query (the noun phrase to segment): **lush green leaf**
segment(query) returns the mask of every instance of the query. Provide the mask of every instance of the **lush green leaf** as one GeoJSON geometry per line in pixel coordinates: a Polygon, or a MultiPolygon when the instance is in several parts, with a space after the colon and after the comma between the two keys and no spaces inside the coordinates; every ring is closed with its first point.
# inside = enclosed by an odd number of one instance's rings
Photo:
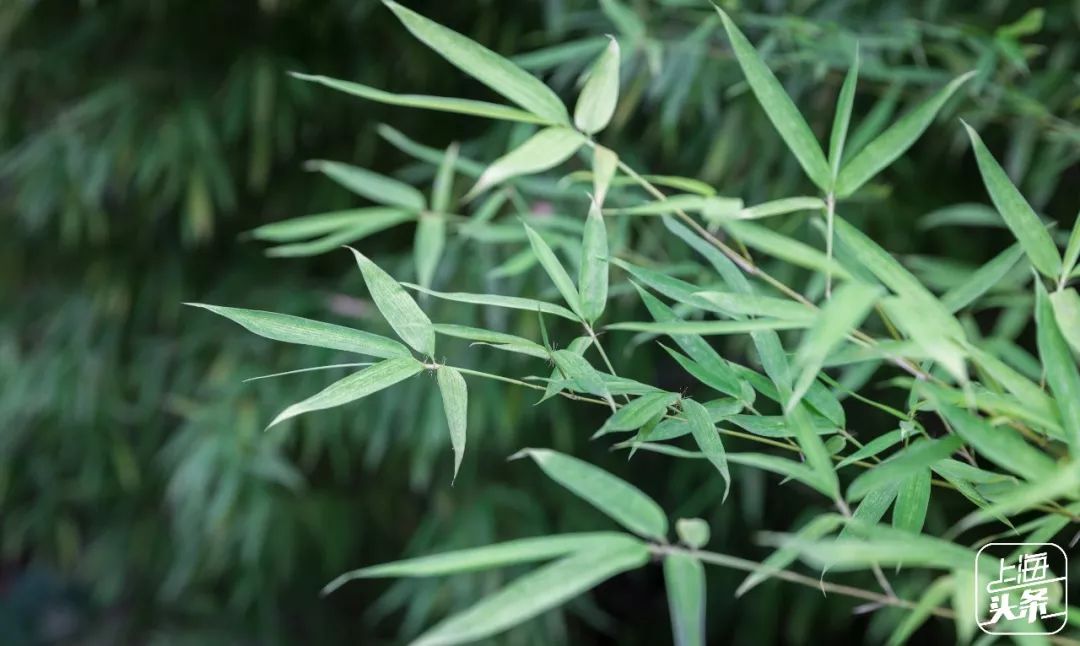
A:
{"type": "Polygon", "coordinates": [[[410,10],[391,0],[383,0],[413,35],[460,69],[526,110],[551,123],[568,123],[568,114],[561,100],[543,83],[511,62],[479,44],[410,10]]]}
{"type": "Polygon", "coordinates": [[[706,591],[704,567],[698,559],[688,554],[674,552],[665,555],[663,567],[674,641],[675,646],[705,646],[705,601],[706,591]]]}
{"type": "Polygon", "coordinates": [[[434,356],[435,350],[435,334],[430,320],[403,288],[393,278],[360,252],[351,248],[372,298],[379,310],[398,335],[415,350],[429,357],[434,356]]]}
{"type": "Polygon", "coordinates": [[[531,457],[548,476],[607,515],[626,528],[648,538],[664,540],[667,534],[668,524],[667,518],[658,504],[634,486],[596,467],[576,458],[547,449],[526,449],[518,453],[516,457],[531,457]]]}
{"type": "Polygon", "coordinates": [[[619,91],[620,53],[618,42],[611,37],[609,44],[596,60],[580,93],[574,112],[574,122],[576,127],[584,133],[591,135],[603,130],[609,123],[616,107],[619,91]]]}

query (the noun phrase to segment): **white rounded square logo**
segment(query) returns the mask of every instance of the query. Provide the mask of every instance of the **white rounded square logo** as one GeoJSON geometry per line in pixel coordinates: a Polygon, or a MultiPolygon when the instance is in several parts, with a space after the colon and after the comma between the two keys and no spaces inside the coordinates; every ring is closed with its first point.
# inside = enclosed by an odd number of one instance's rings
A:
{"type": "Polygon", "coordinates": [[[1068,603],[1067,574],[1067,555],[1061,547],[1052,543],[989,543],[980,549],[976,557],[975,596],[976,623],[983,632],[996,635],[1044,635],[1057,633],[1065,627],[1067,616],[1065,609],[1068,603]]]}

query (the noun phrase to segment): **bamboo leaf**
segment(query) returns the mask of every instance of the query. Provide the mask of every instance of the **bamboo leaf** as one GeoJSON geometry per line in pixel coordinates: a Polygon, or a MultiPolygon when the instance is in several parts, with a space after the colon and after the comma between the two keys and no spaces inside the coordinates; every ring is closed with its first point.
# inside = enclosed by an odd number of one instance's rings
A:
{"type": "Polygon", "coordinates": [[[593,202],[586,220],[582,242],[582,258],[578,281],[582,314],[590,325],[600,318],[605,308],[608,296],[608,286],[609,278],[607,233],[605,221],[598,204],[593,202]]]}
{"type": "Polygon", "coordinates": [[[680,399],[679,393],[660,392],[647,394],[636,398],[629,403],[619,408],[593,436],[595,438],[608,433],[634,431],[645,425],[657,415],[663,413],[680,399]]]}
{"type": "MultiPolygon", "coordinates": [[[[889,638],[887,646],[898,646],[908,643],[913,634],[930,616],[933,611],[953,593],[954,583],[953,577],[948,576],[939,578],[926,589],[919,601],[912,610],[904,615],[889,638]]],[[[967,617],[958,616],[956,623],[967,623],[967,617]]],[[[969,594],[973,586],[960,592],[969,594]]]]}
{"type": "Polygon", "coordinates": [[[1064,331],[1069,330],[1070,340],[1080,334],[1080,300],[1074,290],[1058,292],[1061,296],[1052,302],[1041,283],[1037,283],[1035,313],[1037,345],[1046,375],[1046,381],[1058,404],[1067,442],[1073,451],[1080,451],[1080,372],[1070,352],[1064,331]]]}
{"type": "Polygon", "coordinates": [[[920,534],[924,525],[931,493],[931,470],[923,466],[906,477],[900,482],[893,511],[892,522],[893,527],[916,534],[920,534]]]}
{"type": "Polygon", "coordinates": [[[738,219],[758,219],[801,211],[815,211],[824,209],[826,205],[820,198],[812,197],[792,197],[774,200],[743,209],[737,214],[738,219]]]}
{"type": "Polygon", "coordinates": [[[571,456],[545,449],[525,449],[513,457],[531,457],[548,476],[607,515],[626,528],[640,535],[657,540],[665,540],[669,523],[664,513],[657,503],[634,486],[592,465],[571,456]]]}
{"type": "Polygon", "coordinates": [[[818,488],[832,498],[839,498],[839,485],[830,452],[826,449],[823,441],[816,431],[809,413],[804,404],[799,403],[785,412],[785,416],[790,428],[794,431],[797,442],[805,457],[807,463],[812,469],[816,478],[820,484],[818,488]]]}
{"type": "Polygon", "coordinates": [[[743,243],[752,248],[798,266],[804,267],[822,273],[828,273],[837,278],[850,280],[851,276],[846,269],[817,249],[791,238],[783,236],[765,227],[742,221],[723,221],[722,226],[743,243]]]}
{"type": "Polygon", "coordinates": [[[778,319],[759,319],[727,321],[682,321],[660,322],[621,322],[609,324],[604,327],[609,330],[618,330],[644,332],[673,335],[720,335],[741,334],[764,330],[781,330],[805,328],[809,324],[805,321],[797,321],[778,319]]]}
{"type": "Polygon", "coordinates": [[[940,440],[920,440],[913,443],[887,460],[862,473],[849,485],[846,498],[851,501],[859,500],[871,491],[877,489],[890,482],[900,481],[918,469],[927,468],[948,457],[962,446],[961,438],[954,436],[949,436],[940,440]]]}
{"type": "Polygon", "coordinates": [[[460,372],[453,368],[443,365],[436,370],[437,380],[449,428],[451,443],[454,454],[454,480],[459,470],[466,443],[467,409],[468,396],[466,383],[460,372]]]}
{"type": "MultiPolygon", "coordinates": [[[[780,547],[771,554],[749,575],[743,581],[736,590],[735,596],[740,597],[774,574],[785,568],[798,558],[798,550],[788,547],[780,547]]],[[[813,518],[796,533],[797,538],[808,540],[816,540],[834,531],[840,526],[842,519],[838,515],[826,514],[813,518]]]]}
{"type": "Polygon", "coordinates": [[[539,131],[516,148],[497,159],[486,168],[464,199],[468,201],[480,193],[513,177],[538,173],[557,166],[572,156],[583,145],[584,140],[581,134],[569,128],[552,126],[539,131]]]}
{"type": "Polygon", "coordinates": [[[460,292],[441,292],[424,288],[411,283],[402,283],[406,287],[445,300],[474,304],[544,313],[575,321],[580,320],[574,313],[562,306],[534,299],[493,294],[479,294],[460,292]]]}
{"type": "Polygon", "coordinates": [[[1014,430],[1008,427],[993,427],[984,420],[958,408],[940,401],[940,395],[934,394],[937,399],[936,406],[959,436],[988,460],[1002,468],[1034,482],[1039,480],[1055,469],[1054,461],[1045,454],[1031,446],[1014,430]]]}
{"type": "Polygon", "coordinates": [[[742,293],[710,291],[700,291],[692,293],[694,297],[705,300],[709,305],[708,309],[736,318],[747,316],[758,316],[796,320],[805,320],[809,323],[813,321],[815,317],[814,311],[809,307],[796,301],[785,298],[781,298],[742,293]]]}
{"type": "Polygon", "coordinates": [[[1074,288],[1070,288],[1057,291],[1049,295],[1056,324],[1061,335],[1075,353],[1080,353],[1080,296],[1074,288]]]}
{"type": "Polygon", "coordinates": [[[423,213],[419,217],[415,234],[413,255],[418,279],[421,285],[425,287],[430,287],[433,280],[445,245],[446,229],[446,222],[443,215],[435,213],[423,213]]]}
{"type": "Polygon", "coordinates": [[[529,349],[524,353],[544,359],[549,359],[549,354],[544,347],[526,338],[511,334],[456,324],[433,324],[436,333],[463,339],[489,344],[514,346],[521,349],[529,349]]]}
{"type": "Polygon", "coordinates": [[[974,70],[953,80],[929,99],[906,114],[869,143],[847,163],[843,167],[837,179],[836,190],[838,197],[847,197],[860,188],[863,184],[906,152],[925,131],[932,122],[939,111],[953,94],[974,75],[974,70]]]}
{"type": "Polygon", "coordinates": [[[617,532],[580,532],[519,539],[485,546],[441,553],[396,561],[353,570],[337,577],[323,588],[321,595],[328,595],[352,580],[368,578],[431,577],[493,569],[517,564],[548,560],[569,554],[620,546],[626,543],[628,536],[617,532]]]}
{"type": "Polygon", "coordinates": [[[389,209],[381,213],[371,213],[364,216],[362,220],[319,238],[303,242],[275,246],[268,249],[265,255],[273,257],[300,257],[316,255],[340,249],[344,245],[352,243],[402,223],[417,219],[419,214],[403,210],[389,209]]]}
{"type": "Polygon", "coordinates": [[[403,288],[393,278],[360,252],[351,248],[369,291],[378,309],[398,335],[415,350],[429,357],[435,354],[435,334],[430,320],[403,288]]]}
{"type": "Polygon", "coordinates": [[[1062,269],[1062,262],[1054,242],[1033,209],[1016,187],[1012,183],[1008,176],[984,144],[977,132],[965,123],[964,125],[969,135],[983,181],[994,205],[1025,251],[1035,268],[1048,277],[1057,279],[1062,269]]]}
{"type": "Polygon", "coordinates": [[[267,428],[272,427],[288,419],[305,413],[339,406],[359,399],[397,383],[420,372],[424,367],[422,363],[411,357],[403,357],[384,360],[337,381],[318,393],[283,410],[270,424],[267,428]]]}
{"type": "Polygon", "coordinates": [[[600,373],[586,360],[578,353],[568,350],[560,350],[551,354],[552,359],[564,378],[572,383],[576,390],[603,397],[609,404],[614,412],[616,408],[610,391],[600,373]]]}
{"type": "Polygon", "coordinates": [[[572,311],[581,318],[583,310],[576,287],[552,249],[540,235],[527,224],[523,224],[534,253],[542,266],[572,311]]]}
{"type": "Polygon", "coordinates": [[[386,218],[400,218],[404,215],[406,220],[414,216],[407,211],[390,207],[365,207],[308,215],[266,224],[251,230],[248,235],[258,240],[277,242],[287,242],[304,239],[348,229],[361,224],[386,218]]]}
{"type": "Polygon", "coordinates": [[[829,166],[814,135],[798,110],[779,82],[761,58],[759,54],[738,28],[720,8],[715,7],[720,15],[738,62],[757,100],[788,147],[796,157],[808,177],[822,190],[828,190],[831,184],[829,166]]]}
{"type": "Polygon", "coordinates": [[[670,553],[664,556],[663,568],[674,642],[675,646],[705,646],[705,574],[703,565],[698,559],[690,555],[681,553],[670,553]]]}
{"type": "Polygon", "coordinates": [[[458,68],[521,107],[550,123],[568,123],[568,114],[564,105],[555,93],[535,77],[501,56],[466,37],[390,0],[383,1],[413,35],[458,68]]]}
{"type": "Polygon", "coordinates": [[[1080,259],[1080,213],[1078,213],[1072,230],[1068,240],[1063,258],[1063,264],[1060,283],[1063,286],[1080,259]]]}
{"type": "Polygon", "coordinates": [[[594,199],[596,204],[602,207],[608,191],[616,172],[619,159],[617,154],[613,151],[597,144],[593,149],[593,163],[592,170],[594,199]]]}
{"type": "Polygon", "coordinates": [[[840,286],[821,310],[803,337],[794,359],[794,367],[800,371],[791,396],[786,405],[789,410],[800,400],[820,372],[825,360],[845,338],[849,334],[858,327],[869,313],[882,292],[880,288],[856,282],[847,282],[840,286]]]}
{"type": "Polygon", "coordinates": [[[462,114],[500,120],[540,124],[547,123],[549,120],[531,113],[508,106],[483,101],[446,97],[410,94],[396,94],[358,83],[341,80],[326,76],[289,72],[292,77],[302,80],[317,83],[345,93],[384,104],[462,114]]]}
{"type": "Polygon", "coordinates": [[[616,107],[619,91],[620,53],[618,42],[610,36],[608,45],[596,60],[580,93],[574,112],[574,122],[576,127],[584,133],[591,135],[603,130],[609,123],[616,107]]]}
{"type": "Polygon", "coordinates": [[[941,302],[950,312],[955,313],[971,304],[999,283],[1016,264],[1024,254],[1023,248],[1018,244],[1014,244],[971,274],[967,280],[950,289],[940,298],[941,302]]]}
{"type": "Polygon", "coordinates": [[[504,588],[480,601],[467,609],[444,620],[413,641],[413,646],[429,646],[468,643],[487,638],[525,621],[574,597],[619,573],[643,566],[650,556],[646,545],[629,537],[623,537],[619,544],[575,553],[520,577],[504,588]]]}
{"type": "Polygon", "coordinates": [[[394,206],[413,212],[420,211],[426,208],[426,202],[422,193],[414,187],[399,181],[359,167],[339,162],[320,160],[313,160],[305,163],[306,169],[320,172],[350,191],[378,203],[394,206]]]}
{"type": "Polygon", "coordinates": [[[328,348],[383,358],[410,357],[409,349],[398,342],[388,338],[351,328],[293,316],[258,310],[242,309],[188,302],[188,305],[205,309],[232,320],[257,335],[281,342],[328,348]]]}
{"type": "Polygon", "coordinates": [[[730,488],[731,478],[726,458],[724,446],[707,410],[703,405],[691,399],[683,400],[683,411],[687,419],[691,433],[700,450],[719,472],[725,483],[723,501],[727,498],[730,488]]]}
{"type": "Polygon", "coordinates": [[[903,432],[900,430],[895,430],[875,438],[856,451],[846,457],[838,463],[836,468],[839,469],[855,462],[875,456],[890,448],[903,439],[903,432]]]}
{"type": "Polygon", "coordinates": [[[832,177],[834,181],[838,176],[849,125],[857,82],[860,63],[859,50],[858,44],[856,43],[853,60],[840,91],[836,105],[830,139],[828,159],[832,177]]]}

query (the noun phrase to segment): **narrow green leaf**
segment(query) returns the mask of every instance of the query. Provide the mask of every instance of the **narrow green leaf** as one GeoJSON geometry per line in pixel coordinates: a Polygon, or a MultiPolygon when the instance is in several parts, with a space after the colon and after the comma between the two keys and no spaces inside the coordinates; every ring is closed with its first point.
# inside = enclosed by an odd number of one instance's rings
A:
{"type": "Polygon", "coordinates": [[[422,363],[411,357],[387,359],[350,375],[332,384],[318,393],[285,409],[271,422],[267,428],[272,427],[286,420],[304,413],[336,407],[356,400],[388,387],[420,372],[424,367],[422,363]]]}
{"type": "Polygon", "coordinates": [[[754,319],[727,321],[683,321],[661,322],[620,322],[607,325],[605,329],[656,333],[672,335],[720,335],[741,334],[764,330],[776,330],[797,329],[807,327],[808,322],[777,319],[760,319],[754,319]]]}
{"type": "MultiPolygon", "coordinates": [[[[819,474],[810,467],[802,463],[767,454],[745,452],[743,453],[727,453],[728,462],[772,472],[800,482],[830,497],[835,496],[835,486],[821,478],[819,474]]],[[[703,454],[697,453],[689,457],[705,458],[703,454]]]]}
{"type": "Polygon", "coordinates": [[[743,221],[726,221],[721,225],[743,243],[752,248],[798,266],[822,273],[830,273],[834,278],[851,279],[850,275],[846,269],[817,249],[791,238],[779,234],[765,227],[743,221]]]}
{"type": "Polygon", "coordinates": [[[320,160],[313,160],[305,163],[306,169],[320,172],[350,191],[376,202],[412,211],[422,211],[426,206],[426,201],[422,193],[414,187],[399,181],[359,167],[339,162],[320,160]]]}
{"type": "Polygon", "coordinates": [[[881,288],[856,282],[846,282],[834,291],[832,297],[820,311],[811,326],[803,336],[794,358],[794,367],[800,371],[794,386],[792,395],[785,406],[790,409],[801,399],[821,370],[825,360],[846,337],[859,326],[869,313],[882,292],[881,288]]]}
{"type": "Polygon", "coordinates": [[[468,399],[466,382],[459,372],[454,368],[443,365],[436,370],[437,380],[445,412],[447,418],[454,455],[454,480],[458,473],[466,444],[467,404],[468,399]]]}
{"type": "Polygon", "coordinates": [[[425,287],[430,287],[435,275],[445,245],[446,231],[446,222],[443,214],[426,212],[421,214],[418,220],[414,240],[413,256],[419,283],[425,287]]]}
{"type": "Polygon", "coordinates": [[[967,380],[964,350],[958,339],[949,335],[950,331],[949,327],[941,325],[941,321],[955,322],[954,318],[935,317],[937,311],[926,306],[924,301],[908,296],[887,297],[881,301],[882,308],[896,327],[917,344],[922,351],[946,368],[957,380],[963,382],[967,380]]]}
{"type": "Polygon", "coordinates": [[[1074,225],[1067,243],[1063,259],[1063,263],[1060,284],[1064,285],[1080,258],[1080,213],[1078,213],[1074,223],[1074,225]]]}
{"type": "Polygon", "coordinates": [[[813,321],[815,317],[814,311],[806,305],[790,299],[764,296],[744,293],[709,291],[699,291],[692,293],[694,297],[705,300],[710,305],[709,309],[735,318],[747,316],[759,316],[795,320],[805,320],[809,323],[813,321]]]}
{"type": "Polygon", "coordinates": [[[527,224],[523,224],[534,253],[571,310],[580,317],[584,316],[583,311],[576,287],[563,266],[551,248],[541,236],[527,224]]]}
{"type": "MultiPolygon", "coordinates": [[[[952,576],[939,578],[928,587],[914,608],[903,616],[887,642],[887,646],[898,646],[908,643],[913,634],[930,617],[932,612],[953,593],[955,583],[952,576]]],[[[957,616],[956,624],[967,623],[972,620],[975,616],[957,616]]],[[[959,592],[970,594],[974,586],[959,592]]]]}
{"type": "Polygon", "coordinates": [[[675,646],[705,646],[705,600],[706,592],[704,567],[698,559],[687,554],[677,553],[665,554],[663,568],[674,642],[675,646]]]}
{"type": "MultiPolygon", "coordinates": [[[[780,547],[771,554],[749,575],[743,581],[736,590],[735,596],[740,597],[779,571],[784,569],[798,558],[798,550],[787,547],[780,547]]],[[[814,518],[795,533],[798,538],[805,540],[812,540],[819,539],[837,529],[842,522],[842,518],[834,514],[824,514],[814,518]]]]}
{"type": "Polygon", "coordinates": [[[1080,296],[1074,287],[1053,292],[1049,297],[1060,334],[1076,353],[1080,353],[1080,296]]]}
{"type": "Polygon", "coordinates": [[[994,427],[984,420],[956,407],[944,403],[939,400],[936,405],[958,435],[988,460],[1002,468],[1017,474],[1031,481],[1038,481],[1055,469],[1055,463],[1050,457],[1028,444],[1016,430],[1004,426],[994,427]]]}
{"type": "Polygon", "coordinates": [[[412,642],[413,646],[440,646],[474,642],[494,635],[549,610],[618,574],[644,565],[650,556],[647,546],[629,537],[623,537],[625,541],[615,546],[575,553],[520,577],[504,588],[470,607],[442,621],[412,642]]]}
{"type": "Polygon", "coordinates": [[[576,127],[583,132],[590,135],[597,133],[607,126],[615,110],[619,92],[620,52],[618,42],[609,36],[609,44],[596,60],[580,93],[574,112],[574,122],[576,127]]]}
{"type": "Polygon", "coordinates": [[[632,485],[592,465],[571,456],[545,449],[525,449],[514,457],[531,457],[548,476],[628,529],[643,536],[658,540],[664,540],[667,534],[668,522],[664,512],[656,502],[632,485]]]}
{"type": "Polygon", "coordinates": [[[597,144],[593,149],[593,168],[592,166],[594,202],[602,207],[608,191],[616,172],[619,159],[617,154],[613,151],[597,144]]]}
{"type": "Polygon", "coordinates": [[[983,143],[977,132],[965,123],[964,125],[969,135],[983,181],[994,205],[1027,254],[1035,268],[1049,278],[1057,279],[1062,269],[1062,262],[1052,238],[1031,206],[1011,181],[1006,173],[983,143]]]}
{"type": "Polygon", "coordinates": [[[469,115],[500,120],[542,124],[549,120],[531,113],[508,106],[483,101],[446,97],[409,94],[396,94],[358,83],[341,80],[325,76],[291,72],[290,75],[298,79],[317,83],[345,93],[385,104],[469,115]]]}
{"type": "Polygon", "coordinates": [[[451,301],[529,311],[534,313],[539,312],[556,316],[573,321],[578,321],[579,317],[569,310],[561,306],[529,298],[506,296],[491,294],[479,294],[460,292],[441,292],[424,288],[411,283],[401,283],[406,287],[442,299],[451,301]]]}
{"type": "Polygon", "coordinates": [[[371,578],[430,577],[492,569],[524,563],[548,560],[569,554],[620,546],[626,542],[627,535],[617,532],[580,532],[519,539],[485,546],[441,553],[396,561],[353,570],[340,575],[324,587],[321,594],[328,595],[352,580],[371,578]]]}
{"type": "MultiPolygon", "coordinates": [[[[708,366],[685,356],[661,344],[668,353],[694,378],[708,387],[741,400],[753,399],[753,391],[746,388],[735,373],[728,366],[724,360],[712,362],[708,366]]],[[[684,335],[675,335],[681,338],[684,335]]]]}
{"type": "Polygon", "coordinates": [[[725,484],[723,499],[725,501],[730,489],[731,479],[723,444],[707,410],[702,404],[687,398],[683,403],[683,410],[695,441],[700,450],[719,472],[725,484]]]}
{"type": "Polygon", "coordinates": [[[838,197],[847,197],[860,188],[863,184],[906,152],[925,131],[948,100],[976,72],[968,72],[952,81],[930,98],[906,114],[867,145],[848,162],[843,167],[837,179],[836,190],[838,197]]]}
{"type": "Polygon", "coordinates": [[[973,360],[988,375],[999,383],[1005,390],[1013,395],[1039,417],[1055,420],[1059,417],[1057,405],[1053,401],[1038,385],[993,355],[979,348],[969,344],[967,349],[973,360]]]}
{"type": "Polygon", "coordinates": [[[614,411],[616,407],[610,391],[600,373],[585,359],[578,353],[568,350],[560,350],[551,354],[551,358],[565,379],[571,382],[575,390],[603,397],[614,411]]]}
{"type": "Polygon", "coordinates": [[[582,258],[578,282],[580,293],[581,310],[585,319],[590,325],[600,318],[605,308],[608,296],[609,271],[607,234],[605,220],[597,203],[593,202],[586,220],[582,242],[582,258]]]}
{"type": "MultiPolygon", "coordinates": [[[[562,374],[557,365],[552,371],[545,387],[545,392],[540,401],[542,402],[555,396],[564,389],[565,383],[561,378],[562,374]]],[[[580,336],[575,338],[568,344],[567,351],[580,355],[584,355],[585,351],[591,346],[592,341],[591,337],[585,336],[580,336]]],[[[542,317],[540,317],[541,331],[544,335],[545,351],[545,357],[551,359],[550,345],[548,343],[542,317]]]]}
{"type": "Polygon", "coordinates": [[[287,242],[309,238],[347,229],[381,217],[406,215],[412,217],[408,212],[401,209],[388,207],[365,207],[308,215],[266,224],[252,230],[248,233],[255,239],[276,242],[287,242]]]}
{"type": "Polygon", "coordinates": [[[497,159],[486,168],[464,199],[468,201],[480,193],[513,177],[538,173],[557,166],[572,156],[584,143],[583,135],[569,128],[552,126],[539,131],[516,148],[497,159]]]}
{"type": "Polygon", "coordinates": [[[917,534],[921,533],[924,524],[931,493],[931,470],[925,467],[917,469],[901,481],[897,492],[897,496],[893,511],[892,522],[892,527],[917,534]]]}
{"type": "Polygon", "coordinates": [[[430,320],[403,288],[393,278],[360,252],[350,248],[360,268],[369,291],[378,309],[398,335],[415,350],[429,357],[435,354],[435,334],[430,320]]]}
{"type": "Polygon", "coordinates": [[[830,139],[828,159],[832,176],[834,180],[838,177],[845,143],[849,126],[858,77],[860,63],[859,48],[856,43],[853,60],[840,91],[836,105],[830,139]]]}
{"type": "Polygon", "coordinates": [[[1018,244],[1014,244],[988,262],[970,275],[968,279],[952,288],[942,295],[941,302],[950,312],[955,313],[971,304],[999,283],[1015,265],[1024,254],[1022,247],[1018,244]]]}
{"type": "Polygon", "coordinates": [[[361,240],[371,235],[390,228],[399,224],[417,219],[418,213],[397,209],[387,209],[382,212],[367,214],[359,221],[322,237],[307,241],[275,246],[268,249],[265,255],[273,257],[298,257],[311,256],[338,250],[344,245],[361,240]]]}
{"type": "Polygon", "coordinates": [[[757,100],[782,138],[798,160],[808,177],[822,190],[828,190],[831,184],[829,166],[814,135],[794,104],[753,46],[720,8],[716,6],[739,64],[757,100]]]}
{"type": "Polygon", "coordinates": [[[875,438],[856,451],[846,457],[838,463],[836,468],[838,469],[851,464],[857,461],[863,460],[877,455],[893,446],[903,438],[903,432],[900,430],[895,430],[875,438]]]}
{"type": "Polygon", "coordinates": [[[408,348],[396,341],[374,334],[346,327],[293,316],[258,310],[241,309],[196,303],[187,304],[205,309],[232,320],[255,334],[281,342],[328,348],[384,358],[407,357],[411,356],[408,348]]]}
{"type": "Polygon", "coordinates": [[[508,60],[466,37],[390,0],[383,0],[413,35],[460,69],[526,110],[552,123],[568,123],[568,114],[564,105],[555,93],[535,77],[508,60]]]}
{"type": "Polygon", "coordinates": [[[683,519],[681,518],[676,521],[676,532],[681,542],[692,549],[699,549],[707,545],[710,539],[711,531],[709,524],[705,521],[699,518],[695,518],[683,519]]]}
{"type": "Polygon", "coordinates": [[[820,198],[812,197],[791,197],[771,201],[742,209],[737,215],[738,219],[758,219],[795,212],[808,210],[815,211],[824,209],[826,205],[820,198]]]}
{"type": "Polygon", "coordinates": [[[795,432],[796,441],[802,451],[807,463],[812,469],[816,478],[820,484],[819,489],[833,498],[839,498],[839,484],[830,454],[826,448],[823,441],[816,431],[809,413],[804,404],[799,403],[785,412],[785,416],[791,429],[795,432]]]}
{"type": "Polygon", "coordinates": [[[513,346],[523,350],[527,349],[526,354],[544,359],[549,359],[549,354],[544,347],[526,338],[511,334],[456,324],[433,324],[434,330],[439,334],[488,344],[513,346]]]}
{"type": "Polygon", "coordinates": [[[900,481],[918,469],[927,468],[948,457],[962,446],[961,438],[952,435],[938,440],[918,440],[880,464],[862,473],[849,485],[846,498],[851,501],[859,500],[871,491],[893,481],[900,481]]]}
{"type": "Polygon", "coordinates": [[[678,393],[659,392],[640,396],[618,409],[593,436],[594,438],[608,433],[632,431],[639,429],[651,420],[658,414],[664,413],[669,407],[677,402],[680,397],[678,393]]]}
{"type": "Polygon", "coordinates": [[[439,165],[433,185],[432,194],[432,210],[438,213],[449,213],[453,187],[454,171],[459,153],[459,146],[456,142],[448,146],[439,165]]]}
{"type": "Polygon", "coordinates": [[[1080,374],[1063,332],[1068,329],[1070,339],[1080,334],[1080,302],[1074,290],[1060,292],[1065,298],[1060,297],[1052,304],[1041,283],[1037,283],[1035,314],[1037,333],[1036,339],[1040,357],[1043,362],[1047,383],[1059,407],[1067,441],[1073,452],[1080,451],[1080,374]],[[1065,317],[1054,316],[1060,311],[1065,317]],[[1071,293],[1072,299],[1064,296],[1071,293]]]}

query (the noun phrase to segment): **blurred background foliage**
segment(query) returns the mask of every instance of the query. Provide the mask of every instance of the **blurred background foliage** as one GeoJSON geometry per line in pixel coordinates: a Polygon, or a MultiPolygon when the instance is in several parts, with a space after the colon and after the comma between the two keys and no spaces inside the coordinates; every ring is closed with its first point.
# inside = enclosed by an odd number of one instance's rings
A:
{"type": "MultiPolygon", "coordinates": [[[[261,432],[281,403],[318,390],[335,376],[321,371],[244,384],[258,375],[335,362],[332,351],[272,344],[181,306],[193,300],[284,312],[385,331],[347,254],[275,258],[243,233],[270,221],[360,205],[358,198],[302,166],[310,158],[346,161],[428,188],[441,150],[458,140],[464,158],[490,162],[527,129],[362,102],[286,76],[291,69],[350,79],[393,91],[486,98],[485,90],[416,43],[375,0],[9,0],[0,4],[0,212],[6,224],[0,245],[0,640],[6,643],[393,643],[493,588],[508,573],[354,586],[323,600],[318,588],[345,569],[401,556],[548,532],[604,527],[602,519],[505,456],[526,445],[552,446],[623,474],[626,461],[586,442],[601,414],[560,400],[534,407],[535,394],[492,382],[471,382],[470,450],[455,485],[440,403],[431,379],[414,380],[362,403],[309,416],[283,430],[261,432]]],[[[976,79],[910,151],[845,214],[938,289],[1007,246],[1007,233],[964,225],[985,220],[984,193],[957,117],[977,126],[1032,204],[1069,230],[1080,184],[1080,2],[769,0],[723,4],[755,39],[818,133],[824,132],[857,39],[863,62],[851,146],[868,141],[893,115],[965,70],[978,70],[976,79]]],[[[759,202],[805,190],[799,169],[750,95],[708,3],[691,0],[490,0],[467,3],[413,2],[409,5],[518,61],[568,97],[610,32],[623,46],[623,98],[603,141],[639,169],[699,178],[724,194],[759,202]]],[[[737,470],[737,495],[720,507],[717,479],[658,456],[635,456],[633,480],[677,516],[702,516],[712,522],[715,548],[760,559],[755,531],[790,527],[808,503],[755,472],[737,470]]],[[[736,601],[736,573],[710,573],[710,633],[740,643],[814,643],[828,635],[880,639],[896,615],[853,616],[850,603],[771,583],[736,601]]],[[[510,643],[665,643],[669,634],[659,571],[620,576],[587,598],[507,634],[510,643]]],[[[494,230],[452,237],[433,285],[437,289],[533,295],[547,283],[521,258],[522,238],[502,239],[494,230]]],[[[514,208],[557,233],[561,215],[583,216],[582,185],[554,177],[517,183],[508,196],[514,208]]],[[[423,303],[435,322],[477,323],[538,339],[536,318],[432,300],[423,303]]],[[[401,281],[414,279],[410,223],[368,237],[357,244],[401,281]]],[[[670,388],[686,379],[651,343],[612,354],[621,374],[670,388]]],[[[645,225],[620,232],[625,250],[668,262],[690,257],[645,225]]],[[[519,357],[450,344],[455,361],[500,374],[530,374],[519,357]]],[[[854,432],[888,422],[856,401],[847,412],[854,432]]],[[[1022,354],[1029,343],[1022,325],[1001,334],[1022,354]]],[[[631,318],[638,299],[616,293],[611,304],[631,318]]],[[[919,638],[952,641],[931,624],[919,638]]],[[[553,340],[565,346],[570,331],[554,328],[553,340]]],[[[1020,302],[1016,320],[1030,318],[1030,303],[1020,302]]],[[[728,356],[746,354],[737,340],[728,356]]]]}

